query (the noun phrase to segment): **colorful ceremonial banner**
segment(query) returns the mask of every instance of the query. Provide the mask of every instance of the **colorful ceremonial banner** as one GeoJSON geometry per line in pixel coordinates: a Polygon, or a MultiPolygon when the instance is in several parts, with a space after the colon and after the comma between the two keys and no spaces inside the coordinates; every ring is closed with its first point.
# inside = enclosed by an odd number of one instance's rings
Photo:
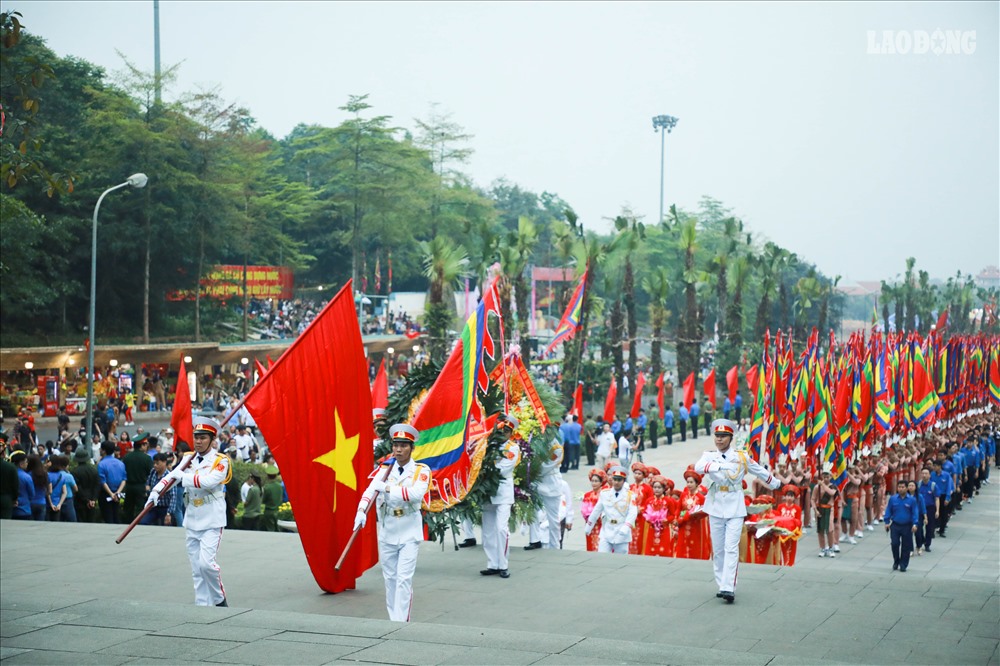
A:
{"type": "Polygon", "coordinates": [[[374,466],[370,392],[362,390],[368,383],[368,371],[354,305],[352,283],[348,282],[251,390],[245,400],[279,467],[293,510],[300,538],[314,578],[323,590],[333,593],[355,588],[355,580],[378,561],[375,521],[369,519],[339,572],[333,567],[351,535],[357,506],[374,466]]]}
{"type": "MultiPolygon", "coordinates": [[[[280,266],[245,266],[246,290],[249,297],[263,299],[271,298],[278,299],[294,299],[294,274],[292,268],[280,266]]],[[[201,297],[219,300],[230,300],[243,297],[244,273],[244,265],[216,265],[200,280],[201,297]]],[[[166,299],[170,301],[195,300],[195,291],[192,289],[168,292],[166,299]]]]}
{"type": "Polygon", "coordinates": [[[182,356],[180,363],[174,401],[173,403],[170,424],[174,431],[174,450],[176,450],[178,442],[184,442],[193,449],[193,430],[192,407],[189,384],[185,364],[182,356]]]}
{"type": "Polygon", "coordinates": [[[554,338],[545,350],[547,355],[559,344],[572,338],[581,327],[582,307],[585,294],[585,287],[589,270],[585,270],[579,281],[556,329],[554,338]]]}
{"type": "Polygon", "coordinates": [[[467,447],[469,422],[474,409],[478,411],[475,393],[481,382],[484,391],[489,380],[482,363],[485,344],[492,350],[493,342],[487,331],[487,319],[490,312],[499,317],[494,284],[490,284],[476,309],[466,322],[459,340],[434,383],[417,409],[410,423],[421,433],[413,454],[414,459],[428,465],[433,471],[433,481],[424,507],[431,512],[439,512],[462,501],[475,481],[478,468],[473,465],[472,451],[467,447]]]}

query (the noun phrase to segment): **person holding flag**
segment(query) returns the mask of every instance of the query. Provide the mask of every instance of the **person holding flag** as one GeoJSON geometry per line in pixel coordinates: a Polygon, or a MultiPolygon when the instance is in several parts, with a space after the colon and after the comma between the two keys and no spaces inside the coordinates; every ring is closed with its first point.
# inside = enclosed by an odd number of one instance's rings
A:
{"type": "Polygon", "coordinates": [[[409,622],[412,599],[412,583],[420,543],[423,539],[421,504],[430,484],[431,472],[429,467],[412,459],[413,449],[421,433],[408,424],[397,424],[390,428],[393,456],[378,468],[359,502],[353,528],[356,532],[366,525],[368,508],[374,504],[378,523],[378,546],[386,593],[386,606],[390,621],[409,622]]]}
{"type": "Polygon", "coordinates": [[[694,467],[694,471],[703,475],[708,489],[703,511],[709,515],[715,579],[719,590],[716,596],[730,603],[734,603],[739,559],[739,544],[745,518],[747,513],[742,486],[743,477],[750,474],[760,479],[772,490],[780,487],[780,482],[765,468],[751,458],[746,450],[734,450],[732,446],[736,425],[732,420],[716,419],[712,425],[716,450],[704,452],[694,467]]]}
{"type": "Polygon", "coordinates": [[[228,607],[227,598],[221,579],[221,570],[216,559],[226,521],[225,488],[232,475],[229,456],[215,450],[214,445],[220,426],[213,418],[198,417],[193,420],[193,440],[194,452],[184,454],[191,460],[186,465],[182,462],[156,484],[148,496],[147,505],[155,504],[170,482],[175,480],[186,492],[186,510],[184,516],[187,551],[191,565],[196,605],[228,607]]]}

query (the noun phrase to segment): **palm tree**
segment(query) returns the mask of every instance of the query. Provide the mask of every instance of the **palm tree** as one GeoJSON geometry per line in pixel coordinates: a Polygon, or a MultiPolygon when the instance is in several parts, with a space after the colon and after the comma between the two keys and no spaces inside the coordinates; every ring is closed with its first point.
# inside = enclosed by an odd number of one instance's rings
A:
{"type": "Polygon", "coordinates": [[[635,309],[635,279],[633,265],[633,256],[638,249],[641,241],[645,240],[645,232],[644,225],[635,218],[627,209],[624,215],[617,216],[614,221],[617,234],[615,241],[617,246],[623,250],[625,254],[624,277],[622,285],[622,300],[625,312],[629,351],[627,372],[629,389],[629,395],[633,397],[637,367],[636,339],[637,331],[637,325],[635,309]]]}
{"type": "Polygon", "coordinates": [[[649,311],[652,330],[651,357],[651,375],[653,379],[659,377],[662,367],[661,351],[662,345],[662,330],[666,322],[668,314],[666,307],[666,301],[670,292],[670,286],[666,270],[662,266],[652,268],[651,273],[642,279],[641,287],[650,297],[649,311]]]}
{"type": "Polygon", "coordinates": [[[731,217],[722,220],[722,237],[720,246],[712,262],[714,269],[713,273],[716,277],[716,292],[718,303],[718,313],[717,317],[719,334],[723,341],[728,335],[728,329],[726,325],[728,293],[728,270],[730,262],[737,251],[739,243],[738,236],[742,234],[743,226],[741,220],[731,217]]]}
{"type": "Polygon", "coordinates": [[[430,286],[426,322],[429,334],[429,353],[435,361],[442,363],[448,350],[448,330],[455,314],[453,304],[449,298],[451,290],[458,282],[468,274],[468,258],[462,245],[455,245],[447,236],[436,236],[430,241],[425,241],[420,243],[424,266],[424,274],[430,281],[430,286]]]}
{"type": "Polygon", "coordinates": [[[916,290],[913,270],[916,262],[915,258],[911,257],[906,259],[906,268],[903,282],[905,314],[905,331],[916,331],[916,321],[915,317],[916,313],[916,290]]]}
{"type": "Polygon", "coordinates": [[[737,363],[743,343],[743,310],[742,303],[743,293],[751,272],[751,266],[749,258],[744,255],[737,258],[732,265],[732,296],[726,318],[726,323],[728,327],[724,344],[720,344],[718,367],[726,368],[737,363]]]}
{"type": "Polygon", "coordinates": [[[685,303],[683,315],[678,323],[677,352],[678,379],[682,379],[692,372],[698,372],[701,347],[701,337],[699,333],[699,312],[697,300],[697,287],[699,274],[695,267],[695,254],[697,247],[697,221],[694,217],[681,220],[675,206],[671,206],[670,211],[673,222],[672,228],[676,230],[679,237],[680,249],[684,257],[682,279],[685,285],[685,303]]]}
{"type": "Polygon", "coordinates": [[[529,325],[532,314],[529,310],[529,298],[530,292],[525,274],[531,260],[533,250],[537,242],[537,229],[530,219],[523,216],[519,218],[517,232],[508,234],[501,249],[501,266],[505,275],[511,281],[517,313],[517,324],[516,329],[523,349],[522,358],[526,366],[530,366],[530,354],[527,348],[529,341],[529,325]]]}
{"type": "Polygon", "coordinates": [[[780,274],[780,270],[785,261],[787,251],[771,242],[767,242],[763,254],[754,264],[760,276],[761,290],[761,300],[758,306],[754,327],[754,335],[756,339],[762,338],[769,325],[769,321],[771,306],[771,298],[774,292],[775,286],[780,274]]]}

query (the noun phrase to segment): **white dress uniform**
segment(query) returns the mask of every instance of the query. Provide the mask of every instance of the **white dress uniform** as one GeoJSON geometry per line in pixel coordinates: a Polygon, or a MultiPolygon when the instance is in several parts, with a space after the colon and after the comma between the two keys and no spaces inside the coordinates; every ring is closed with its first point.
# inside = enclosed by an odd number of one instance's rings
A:
{"type": "Polygon", "coordinates": [[[544,542],[546,548],[555,549],[560,548],[560,528],[559,511],[562,498],[562,478],[559,470],[564,454],[564,446],[557,440],[553,440],[549,447],[548,458],[541,463],[539,477],[535,483],[535,490],[542,501],[542,509],[536,516],[535,520],[530,527],[530,542],[544,542]],[[543,513],[547,522],[546,539],[542,535],[543,513]]]}
{"type": "Polygon", "coordinates": [[[365,511],[374,498],[378,525],[378,538],[380,559],[386,590],[386,605],[390,621],[409,622],[412,597],[412,582],[420,543],[423,539],[423,523],[420,509],[424,496],[428,490],[432,473],[428,466],[412,459],[403,466],[393,464],[385,481],[384,491],[376,493],[377,481],[381,479],[388,464],[381,468],[363,495],[358,508],[359,512],[365,511]]]}
{"type": "Polygon", "coordinates": [[[513,472],[520,460],[520,445],[512,438],[500,446],[496,464],[502,478],[496,493],[482,509],[483,513],[482,519],[483,543],[487,559],[487,569],[494,571],[505,571],[508,567],[509,541],[509,520],[514,498],[513,472]]]}
{"type": "Polygon", "coordinates": [[[216,559],[226,521],[225,485],[231,478],[230,458],[213,448],[204,454],[186,453],[184,457],[193,456],[192,461],[178,479],[186,493],[184,521],[187,551],[191,565],[195,594],[195,604],[203,606],[215,606],[225,601],[226,596],[221,579],[221,571],[216,559]]]}
{"type": "Polygon", "coordinates": [[[694,467],[696,472],[703,475],[703,484],[707,486],[707,496],[702,510],[709,515],[715,579],[720,592],[734,593],[736,584],[739,556],[739,541],[747,513],[742,484],[744,477],[749,473],[763,481],[770,489],[777,489],[781,484],[769,471],[751,458],[746,450],[738,450],[731,447],[725,452],[714,450],[704,452],[694,467]]]}
{"type": "Polygon", "coordinates": [[[609,488],[604,489],[599,493],[598,500],[587,522],[586,532],[588,536],[599,518],[603,518],[598,548],[598,552],[627,554],[638,513],[635,494],[624,485],[620,491],[609,488]]]}

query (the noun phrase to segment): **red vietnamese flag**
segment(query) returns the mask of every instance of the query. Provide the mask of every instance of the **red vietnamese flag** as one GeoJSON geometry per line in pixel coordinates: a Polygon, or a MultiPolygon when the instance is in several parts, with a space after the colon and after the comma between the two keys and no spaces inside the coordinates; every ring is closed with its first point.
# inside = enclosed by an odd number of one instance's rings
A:
{"type": "Polygon", "coordinates": [[[734,366],[728,371],[726,376],[727,380],[728,396],[731,403],[735,403],[736,396],[738,391],[738,366],[734,366]]]}
{"type": "Polygon", "coordinates": [[[372,387],[372,407],[378,409],[385,409],[388,405],[388,386],[387,373],[385,367],[385,358],[380,361],[380,365],[372,387]]]}
{"type": "Polygon", "coordinates": [[[716,372],[714,367],[704,381],[703,388],[705,394],[708,398],[712,405],[714,411],[716,408],[716,388],[715,384],[716,372]]]}
{"type": "Polygon", "coordinates": [[[378,561],[375,520],[369,519],[339,572],[333,568],[351,534],[357,506],[374,466],[372,443],[371,393],[362,389],[368,383],[368,371],[352,295],[352,282],[346,284],[246,396],[246,406],[253,415],[280,469],[294,512],[300,538],[314,578],[323,590],[333,593],[355,588],[356,579],[378,561]]]}
{"type": "Polygon", "coordinates": [[[574,400],[571,414],[575,414],[579,422],[583,422],[583,382],[579,381],[574,393],[574,400]]]}
{"type": "Polygon", "coordinates": [[[683,382],[683,403],[685,408],[689,410],[695,399],[695,375],[693,371],[683,382]]]}
{"type": "Polygon", "coordinates": [[[265,367],[263,365],[259,360],[255,358],[254,361],[256,371],[258,375],[258,380],[265,375],[266,371],[265,367]]]}
{"type": "Polygon", "coordinates": [[[646,383],[645,375],[640,371],[637,376],[634,398],[630,413],[630,417],[634,419],[639,416],[639,412],[642,407],[642,392],[646,383]]]}
{"type": "Polygon", "coordinates": [[[180,364],[177,383],[173,405],[170,424],[174,431],[174,451],[179,441],[184,441],[193,451],[193,432],[192,409],[189,386],[185,364],[182,357],[180,364]]]}
{"type": "Polygon", "coordinates": [[[612,376],[604,407],[604,421],[610,423],[614,422],[615,414],[615,406],[617,395],[617,386],[614,376],[612,376]]]}
{"type": "Polygon", "coordinates": [[[664,375],[663,371],[654,383],[658,390],[657,395],[657,403],[659,411],[659,418],[662,422],[665,416],[664,375]]]}

